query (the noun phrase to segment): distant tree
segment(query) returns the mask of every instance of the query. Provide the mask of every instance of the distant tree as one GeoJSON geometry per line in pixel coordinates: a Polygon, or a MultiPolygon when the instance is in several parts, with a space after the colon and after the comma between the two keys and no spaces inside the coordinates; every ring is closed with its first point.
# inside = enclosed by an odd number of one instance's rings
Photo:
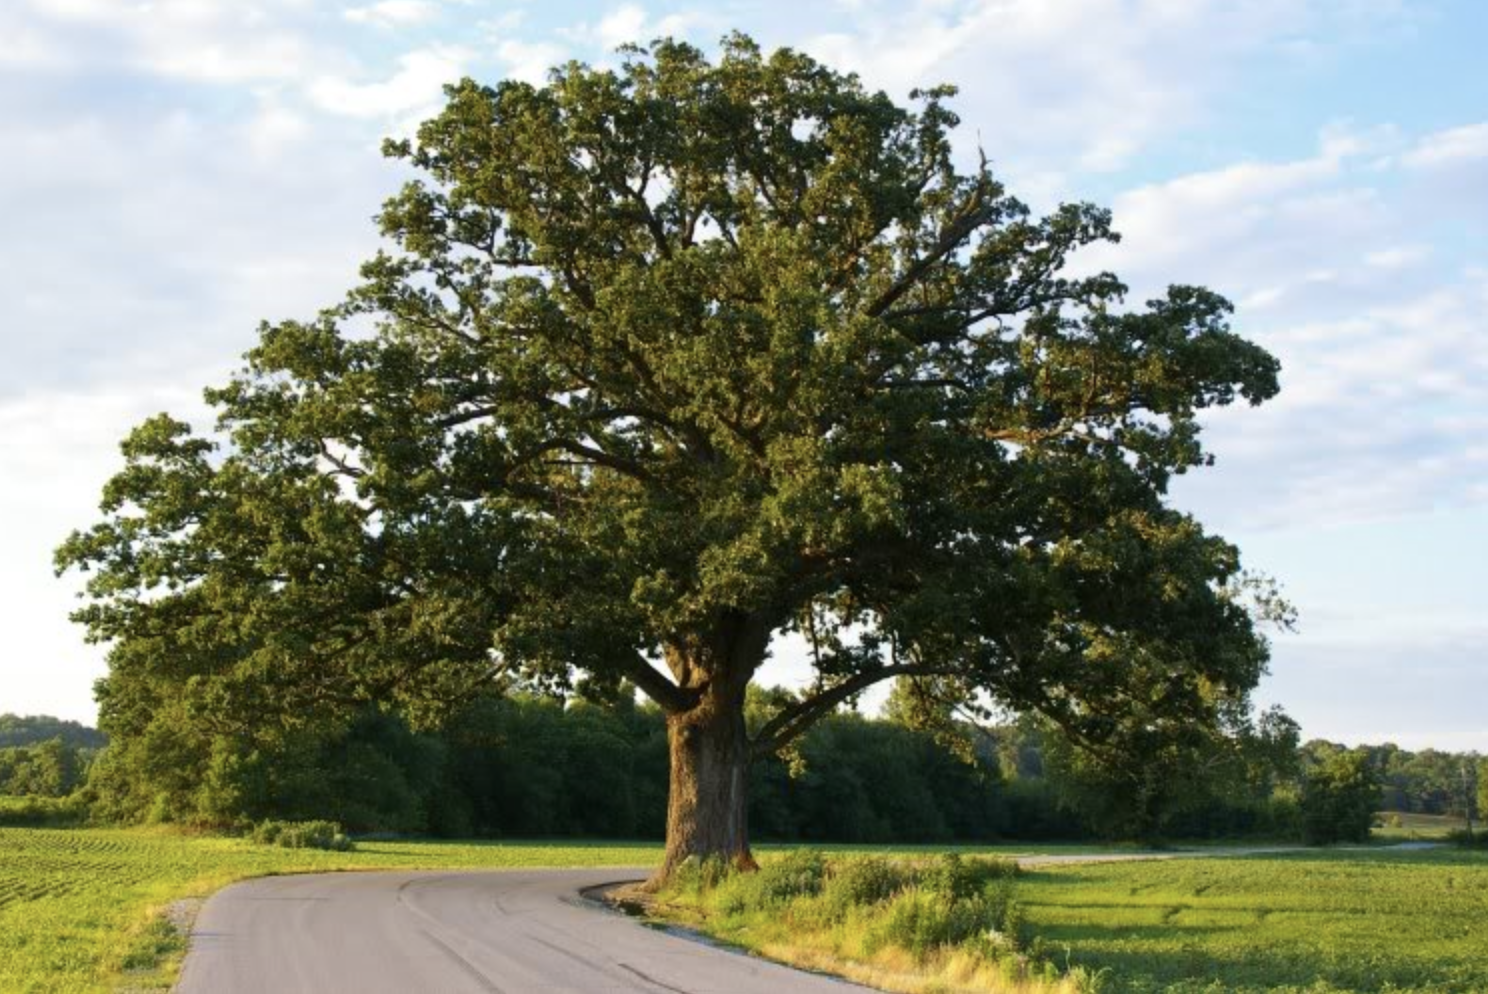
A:
{"type": "Polygon", "coordinates": [[[162,414],[124,441],[125,468],[104,488],[104,522],[67,540],[57,564],[92,572],[79,620],[112,649],[100,707],[111,734],[139,738],[179,702],[223,728],[298,722],[383,701],[424,722],[442,703],[484,691],[503,675],[555,688],[633,683],[667,713],[671,776],[664,875],[686,857],[715,854],[748,866],[747,770],[875,682],[912,674],[1047,717],[1083,742],[1109,739],[1136,711],[1164,722],[1213,724],[1215,687],[1237,694],[1256,684],[1268,651],[1232,586],[1241,574],[1238,551],[1165,502],[1170,478],[1211,461],[1198,442],[1200,410],[1276,393],[1278,362],[1228,328],[1229,303],[1206,289],[1178,285],[1143,308],[1128,308],[1113,274],[1069,275],[1064,266],[1080,247],[1115,240],[1108,211],[1074,203],[1038,220],[980,163],[963,172],[950,146],[949,87],[913,94],[909,110],[794,51],[766,54],[734,34],[716,62],[673,40],[626,52],[615,70],[566,65],[544,85],[459,83],[439,116],[384,150],[419,173],[379,216],[393,249],[368,262],[347,300],[310,321],[266,325],[241,374],[212,392],[226,446],[162,414]],[[778,633],[800,631],[812,646],[813,689],[747,734],[746,691],[778,633]]]}
{"type": "Polygon", "coordinates": [[[1477,811],[1480,819],[1488,818],[1488,757],[1477,759],[1477,793],[1476,797],[1477,811]]]}
{"type": "Polygon", "coordinates": [[[34,744],[0,749],[0,794],[24,796],[64,797],[72,793],[81,784],[92,751],[82,750],[59,736],[34,744]]]}
{"type": "Polygon", "coordinates": [[[1365,750],[1338,750],[1332,752],[1305,773],[1301,804],[1305,840],[1312,844],[1366,841],[1380,800],[1381,784],[1379,772],[1365,750]]]}
{"type": "Polygon", "coordinates": [[[1154,840],[1171,835],[1245,834],[1257,826],[1239,821],[1242,809],[1257,809],[1270,800],[1277,786],[1296,777],[1298,732],[1297,724],[1277,707],[1253,716],[1245,700],[1217,704],[1223,718],[1216,726],[1166,726],[1160,722],[1138,721],[1098,749],[1081,749],[1056,730],[1046,727],[1043,738],[1046,775],[1067,804],[1081,813],[1093,830],[1105,836],[1154,840]]]}
{"type": "Polygon", "coordinates": [[[0,748],[38,744],[53,739],[59,739],[75,747],[98,750],[107,744],[107,737],[97,730],[77,722],[43,715],[23,716],[8,713],[0,715],[0,748]]]}

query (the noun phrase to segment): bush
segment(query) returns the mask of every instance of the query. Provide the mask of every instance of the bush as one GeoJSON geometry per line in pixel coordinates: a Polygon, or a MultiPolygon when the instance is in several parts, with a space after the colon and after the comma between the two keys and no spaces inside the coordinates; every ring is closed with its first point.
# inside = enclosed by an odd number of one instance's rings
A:
{"type": "Polygon", "coordinates": [[[923,885],[926,889],[943,895],[951,901],[967,899],[982,893],[990,882],[1014,878],[1019,871],[1015,861],[997,858],[967,860],[957,853],[944,853],[923,875],[923,885]]]}
{"type": "Polygon", "coordinates": [[[901,947],[921,959],[937,948],[966,945],[992,961],[1023,948],[1026,941],[1026,921],[1022,908],[1013,899],[1013,878],[1020,872],[1014,861],[1001,859],[967,859],[950,852],[920,872],[918,882],[899,890],[889,903],[878,924],[871,929],[867,942],[871,949],[892,945],[901,947]]]}
{"type": "Polygon", "coordinates": [[[310,848],[335,851],[348,851],[354,848],[354,844],[342,831],[339,823],[323,820],[297,822],[268,820],[260,823],[254,827],[251,838],[254,843],[264,845],[276,845],[283,848],[310,848]]]}
{"type": "Polygon", "coordinates": [[[829,866],[823,889],[823,897],[830,920],[842,920],[852,908],[871,906],[887,900],[903,888],[908,880],[908,873],[904,868],[884,857],[868,856],[837,861],[829,866]]]}
{"type": "Polygon", "coordinates": [[[826,862],[821,852],[798,850],[765,864],[755,872],[730,874],[719,886],[714,898],[715,907],[724,914],[740,914],[748,911],[777,908],[799,897],[816,895],[821,892],[826,874],[826,862]]]}
{"type": "Polygon", "coordinates": [[[872,950],[891,945],[910,951],[917,959],[922,959],[935,949],[965,943],[973,939],[980,939],[999,929],[993,905],[982,897],[948,901],[945,894],[918,887],[910,887],[900,892],[888,905],[885,915],[868,936],[868,945],[872,950]]]}

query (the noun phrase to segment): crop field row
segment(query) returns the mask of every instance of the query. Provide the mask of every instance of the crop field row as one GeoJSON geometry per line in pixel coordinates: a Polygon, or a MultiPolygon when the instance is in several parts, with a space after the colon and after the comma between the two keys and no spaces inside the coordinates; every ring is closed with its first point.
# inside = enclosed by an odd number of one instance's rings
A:
{"type": "Polygon", "coordinates": [[[1021,877],[1019,891],[1034,931],[1056,948],[1068,947],[1070,961],[1110,971],[1107,990],[1133,994],[1206,992],[1349,991],[1488,992],[1488,855],[1452,851],[1382,852],[1326,852],[1152,863],[1109,863],[1044,868],[1021,877]]]}

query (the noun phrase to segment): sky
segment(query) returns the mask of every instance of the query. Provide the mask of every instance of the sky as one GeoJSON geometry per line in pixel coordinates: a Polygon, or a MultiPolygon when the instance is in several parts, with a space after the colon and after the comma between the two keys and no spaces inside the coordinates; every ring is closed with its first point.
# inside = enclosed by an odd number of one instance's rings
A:
{"type": "MultiPolygon", "coordinates": [[[[1171,283],[1207,284],[1236,302],[1235,328],[1281,358],[1282,394],[1260,409],[1229,409],[1206,417],[1206,439],[1217,465],[1178,480],[1172,500],[1242,547],[1248,566],[1276,577],[1301,615],[1297,632],[1279,635],[1257,701],[1282,704],[1310,737],[1488,751],[1488,78],[1480,63],[1488,6],[1472,0],[851,0],[684,3],[242,0],[6,0],[0,7],[0,695],[0,710],[93,721],[92,682],[104,672],[103,653],[66,620],[79,584],[52,576],[51,550],[72,530],[95,522],[100,486],[121,465],[116,444],[131,425],[163,409],[206,427],[201,391],[236,368],[260,321],[310,316],[342,295],[378,244],[371,218],[404,177],[377,153],[382,136],[407,134],[440,107],[442,85],[462,77],[542,81],[549,66],[570,59],[613,64],[615,45],[669,34],[710,48],[730,29],[805,51],[902,101],[914,86],[956,83],[960,155],[984,148],[1009,189],[1040,210],[1071,199],[1110,205],[1124,241],[1076,260],[1078,268],[1117,270],[1141,301],[1171,283]]],[[[769,682],[800,682],[804,670],[786,646],[761,674],[769,682]]]]}

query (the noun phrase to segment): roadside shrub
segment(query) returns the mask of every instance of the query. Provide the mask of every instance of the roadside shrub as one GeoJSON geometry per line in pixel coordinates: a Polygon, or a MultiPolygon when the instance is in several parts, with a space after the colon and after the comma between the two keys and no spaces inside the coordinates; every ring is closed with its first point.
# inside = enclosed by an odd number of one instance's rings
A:
{"type": "Polygon", "coordinates": [[[798,850],[765,864],[756,872],[732,874],[719,886],[714,901],[718,910],[726,914],[739,914],[747,911],[779,907],[799,897],[816,895],[821,892],[826,874],[826,862],[821,852],[798,850]]]}
{"type": "Polygon", "coordinates": [[[906,870],[885,857],[867,856],[836,861],[829,865],[823,889],[823,897],[830,920],[841,920],[851,908],[875,905],[887,900],[906,885],[908,876],[906,870]]]}
{"type": "Polygon", "coordinates": [[[1025,949],[1028,930],[1024,911],[1013,898],[1013,880],[1019,871],[1015,862],[1001,859],[967,859],[949,852],[918,874],[918,882],[900,889],[894,894],[868,936],[869,948],[897,946],[922,959],[938,948],[963,946],[993,962],[1025,949]]]}
{"type": "Polygon", "coordinates": [[[296,822],[267,820],[254,827],[251,838],[254,843],[264,845],[276,845],[283,848],[310,848],[335,851],[348,851],[354,848],[354,844],[342,831],[340,825],[332,821],[320,820],[296,822]]]}
{"type": "Polygon", "coordinates": [[[1000,858],[978,859],[965,859],[958,853],[945,853],[922,875],[922,885],[930,891],[941,894],[950,900],[962,900],[977,896],[993,881],[1012,879],[1020,872],[1015,861],[1000,858]]]}
{"type": "Polygon", "coordinates": [[[944,894],[918,887],[910,887],[900,892],[888,905],[883,917],[869,933],[867,945],[872,949],[895,946],[905,949],[921,960],[936,949],[982,938],[997,929],[994,908],[982,897],[948,901],[944,894]]]}

